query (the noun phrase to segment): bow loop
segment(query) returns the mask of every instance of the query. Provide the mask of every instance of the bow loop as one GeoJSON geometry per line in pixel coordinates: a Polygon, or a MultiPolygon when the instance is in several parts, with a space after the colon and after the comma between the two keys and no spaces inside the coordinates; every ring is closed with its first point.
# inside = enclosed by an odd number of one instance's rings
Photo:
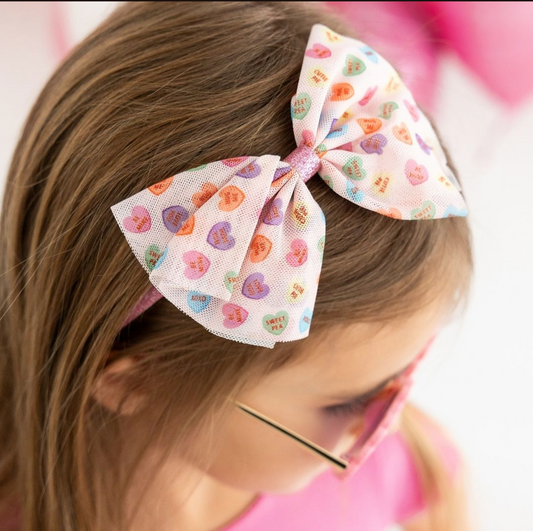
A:
{"type": "Polygon", "coordinates": [[[161,290],[178,288],[201,293],[227,301],[231,298],[234,280],[238,277],[260,213],[264,205],[280,156],[266,155],[261,157],[247,157],[246,162],[232,169],[230,179],[221,180],[216,168],[221,162],[210,164],[195,175],[196,185],[201,191],[188,197],[184,195],[173,198],[173,202],[183,206],[192,213],[189,219],[168,241],[165,256],[150,275],[150,281],[161,290]],[[196,203],[196,211],[191,203],[196,203]]]}
{"type": "Polygon", "coordinates": [[[294,135],[298,144],[303,143],[313,149],[321,159],[318,174],[337,194],[363,207],[387,216],[408,220],[440,218],[451,216],[466,216],[468,211],[458,182],[447,162],[435,132],[426,116],[416,104],[411,93],[389,62],[361,41],[337,34],[322,24],[315,24],[312,28],[304,58],[297,91],[290,102],[294,135]]]}

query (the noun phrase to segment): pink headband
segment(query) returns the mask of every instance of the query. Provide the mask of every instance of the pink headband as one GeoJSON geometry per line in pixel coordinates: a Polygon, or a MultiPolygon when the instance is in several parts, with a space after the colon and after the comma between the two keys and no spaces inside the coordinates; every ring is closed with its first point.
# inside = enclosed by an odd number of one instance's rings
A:
{"type": "Polygon", "coordinates": [[[272,348],[276,342],[303,339],[309,335],[325,246],[325,216],[304,183],[316,173],[341,197],[361,207],[401,220],[421,221],[468,214],[459,183],[450,169],[432,126],[391,64],[362,41],[340,35],[320,23],[312,26],[296,92],[291,100],[291,116],[297,148],[282,161],[278,155],[245,156],[213,161],[166,178],[110,207],[132,250],[153,284],[124,322],[123,327],[163,296],[209,331],[230,340],[272,348]]]}

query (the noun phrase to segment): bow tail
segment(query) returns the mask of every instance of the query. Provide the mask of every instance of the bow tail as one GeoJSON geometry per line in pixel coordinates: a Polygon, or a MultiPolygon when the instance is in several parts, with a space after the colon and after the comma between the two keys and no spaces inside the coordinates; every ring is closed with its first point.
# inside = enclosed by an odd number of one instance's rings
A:
{"type": "Polygon", "coordinates": [[[250,163],[252,157],[240,157],[208,163],[176,174],[152,185],[130,196],[111,207],[115,219],[135,256],[149,276],[160,261],[165,259],[168,251],[167,246],[173,239],[176,233],[187,225],[187,221],[208,199],[233,178],[236,172],[240,171],[250,163]]]}
{"type": "Polygon", "coordinates": [[[283,184],[264,206],[244,263],[236,281],[230,302],[220,308],[225,326],[232,327],[231,334],[222,336],[236,340],[240,337],[257,344],[272,348],[276,342],[284,342],[302,339],[309,335],[317,292],[325,244],[325,216],[300,177],[296,173],[283,184]],[[240,323],[236,317],[246,315],[246,320],[240,323]]]}

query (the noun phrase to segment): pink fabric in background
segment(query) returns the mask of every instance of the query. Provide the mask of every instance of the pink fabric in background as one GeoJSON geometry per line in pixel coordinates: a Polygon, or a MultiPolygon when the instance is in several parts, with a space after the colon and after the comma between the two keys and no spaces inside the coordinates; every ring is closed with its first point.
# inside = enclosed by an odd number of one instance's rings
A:
{"type": "Polygon", "coordinates": [[[427,11],[427,19],[437,40],[453,49],[467,66],[491,92],[510,107],[515,107],[525,102],[533,93],[533,2],[417,2],[427,11]]]}
{"type": "Polygon", "coordinates": [[[72,43],[69,42],[68,29],[68,22],[64,2],[48,2],[49,10],[50,40],[50,46],[59,64],[70,50],[72,43]]]}
{"type": "MultiPolygon", "coordinates": [[[[263,494],[236,520],[219,531],[292,531],[301,529],[307,531],[384,531],[387,527],[410,518],[425,508],[425,502],[411,453],[399,431],[395,431],[386,437],[354,476],[347,480],[347,496],[343,491],[339,481],[330,470],[319,476],[303,490],[287,495],[263,494]]],[[[428,427],[429,432],[450,473],[456,478],[461,464],[457,448],[440,433],[428,427]]]]}

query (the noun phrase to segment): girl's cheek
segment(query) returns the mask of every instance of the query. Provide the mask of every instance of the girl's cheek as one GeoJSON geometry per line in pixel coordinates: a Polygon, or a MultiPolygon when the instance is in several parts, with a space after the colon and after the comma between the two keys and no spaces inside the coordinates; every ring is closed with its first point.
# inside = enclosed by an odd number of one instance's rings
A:
{"type": "Polygon", "coordinates": [[[348,435],[354,425],[355,419],[347,415],[332,415],[325,412],[319,412],[314,416],[313,423],[314,427],[313,431],[316,435],[314,439],[309,438],[314,442],[320,445],[328,445],[332,448],[338,441],[338,440],[348,435]]]}

